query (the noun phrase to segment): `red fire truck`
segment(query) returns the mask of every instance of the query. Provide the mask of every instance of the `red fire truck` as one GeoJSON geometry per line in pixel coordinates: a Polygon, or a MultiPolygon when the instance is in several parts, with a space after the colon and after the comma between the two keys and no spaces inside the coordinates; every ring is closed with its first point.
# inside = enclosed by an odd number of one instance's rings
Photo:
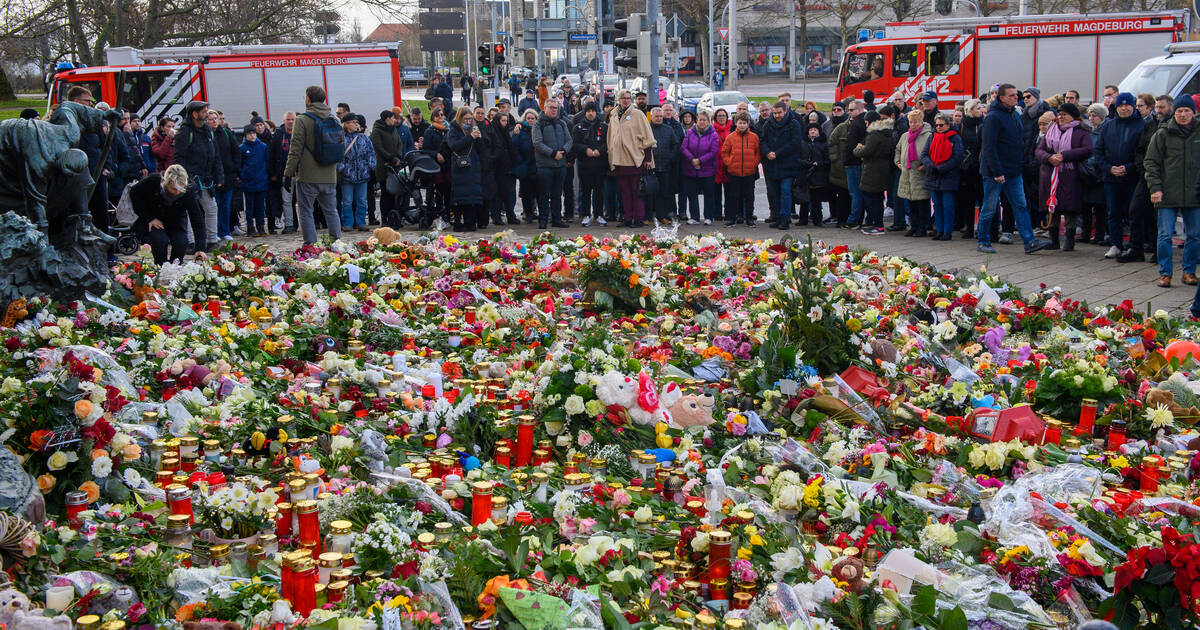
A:
{"type": "Polygon", "coordinates": [[[64,99],[69,88],[77,84],[89,88],[96,99],[135,113],[150,123],[163,116],[178,118],[187,102],[194,99],[204,100],[225,114],[227,121],[236,128],[248,124],[253,110],[269,120],[281,121],[285,111],[304,111],[304,89],[312,84],[325,87],[329,104],[343,102],[372,119],[379,111],[401,103],[402,76],[396,54],[397,44],[366,44],[221,46],[138,49],[126,47],[108,49],[106,66],[70,68],[56,73],[50,95],[51,105],[64,99]],[[121,75],[124,83],[118,86],[121,75]]]}
{"type": "Polygon", "coordinates": [[[835,92],[837,100],[847,97],[862,98],[863,90],[872,90],[880,104],[898,90],[910,101],[925,91],[935,91],[943,108],[988,92],[995,83],[1012,83],[1020,89],[1037,85],[1045,96],[1077,89],[1083,102],[1100,100],[1105,85],[1116,84],[1143,59],[1162,54],[1163,48],[1186,33],[1187,10],[1134,13],[1034,15],[887,23],[884,39],[867,41],[847,47],[835,92]]]}

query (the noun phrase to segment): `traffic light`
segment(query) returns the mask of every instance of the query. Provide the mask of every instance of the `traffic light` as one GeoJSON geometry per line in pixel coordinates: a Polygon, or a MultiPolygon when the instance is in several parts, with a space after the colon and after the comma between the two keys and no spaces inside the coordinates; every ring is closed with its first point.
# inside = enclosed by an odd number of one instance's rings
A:
{"type": "Polygon", "coordinates": [[[493,64],[497,66],[504,65],[506,61],[505,56],[506,47],[504,43],[494,43],[492,48],[493,54],[493,64]]]}
{"type": "Polygon", "coordinates": [[[491,76],[492,72],[492,58],[491,60],[492,46],[490,43],[483,43],[477,48],[480,55],[478,59],[478,71],[480,75],[487,76],[491,76]]]}
{"type": "Polygon", "coordinates": [[[618,67],[636,69],[638,65],[638,50],[644,14],[638,13],[632,13],[627,18],[615,20],[613,24],[615,29],[619,30],[618,37],[614,38],[613,43],[614,47],[621,50],[615,58],[613,64],[618,67]]]}

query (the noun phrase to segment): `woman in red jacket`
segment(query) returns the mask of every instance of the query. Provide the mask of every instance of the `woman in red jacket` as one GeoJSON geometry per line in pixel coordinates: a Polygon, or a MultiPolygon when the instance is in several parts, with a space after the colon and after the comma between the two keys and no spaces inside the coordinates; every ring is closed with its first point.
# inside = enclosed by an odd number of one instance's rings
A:
{"type": "MultiPolygon", "coordinates": [[[[723,201],[725,197],[725,186],[729,180],[724,164],[718,159],[718,167],[715,179],[714,203],[715,213],[713,220],[718,221],[724,220],[723,201]]],[[[714,111],[712,125],[717,134],[718,144],[722,146],[726,138],[733,129],[733,123],[726,109],[721,108],[714,111]]],[[[704,225],[710,225],[711,221],[705,219],[704,225]]]]}
{"type": "Polygon", "coordinates": [[[174,163],[174,147],[173,143],[174,133],[174,121],[164,116],[158,119],[158,123],[151,137],[151,151],[157,162],[158,172],[165,172],[167,168],[174,163]]]}

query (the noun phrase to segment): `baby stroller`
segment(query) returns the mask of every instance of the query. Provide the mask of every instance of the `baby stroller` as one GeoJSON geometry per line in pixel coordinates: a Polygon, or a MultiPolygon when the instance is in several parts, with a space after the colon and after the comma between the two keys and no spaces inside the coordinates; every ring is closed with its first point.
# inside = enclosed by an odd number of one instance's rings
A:
{"type": "Polygon", "coordinates": [[[115,249],[118,254],[128,256],[137,252],[141,244],[133,228],[137,218],[134,212],[129,198],[130,190],[135,182],[131,182],[125,187],[117,204],[108,203],[110,233],[116,237],[115,249]]]}
{"type": "Polygon", "coordinates": [[[445,201],[434,185],[434,177],[441,169],[435,158],[419,150],[414,150],[406,154],[398,167],[388,167],[389,172],[384,191],[397,199],[392,208],[383,218],[384,224],[398,230],[404,223],[419,224],[419,229],[429,229],[433,224],[446,210],[445,201]]]}

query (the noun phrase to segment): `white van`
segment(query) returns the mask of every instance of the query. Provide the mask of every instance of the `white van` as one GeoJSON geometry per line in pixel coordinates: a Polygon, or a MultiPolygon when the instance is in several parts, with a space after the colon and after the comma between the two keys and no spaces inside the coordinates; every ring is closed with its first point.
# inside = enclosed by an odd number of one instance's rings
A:
{"type": "Polygon", "coordinates": [[[1165,47],[1166,55],[1145,60],[1136,66],[1119,84],[1120,91],[1135,94],[1149,93],[1155,96],[1167,94],[1174,98],[1181,94],[1194,94],[1200,91],[1200,41],[1171,43],[1165,47]]]}

